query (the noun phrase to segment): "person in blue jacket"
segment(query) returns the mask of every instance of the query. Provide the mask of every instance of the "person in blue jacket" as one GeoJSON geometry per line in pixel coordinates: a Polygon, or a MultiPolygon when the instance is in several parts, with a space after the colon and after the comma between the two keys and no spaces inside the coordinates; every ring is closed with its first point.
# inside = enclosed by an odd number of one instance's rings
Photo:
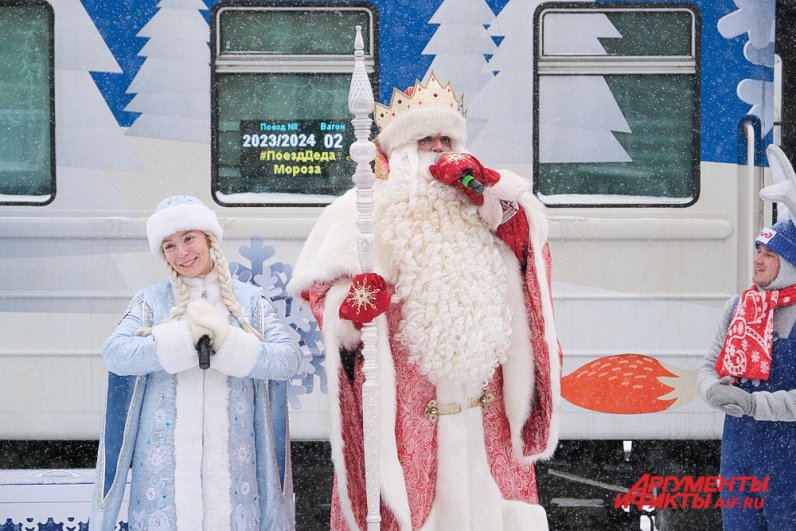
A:
{"type": "Polygon", "coordinates": [[[102,354],[109,370],[106,411],[97,464],[97,477],[89,526],[92,531],[114,530],[128,476],[131,469],[128,521],[130,530],[283,530],[295,528],[285,382],[299,371],[302,355],[293,333],[258,287],[231,279],[220,245],[223,231],[214,212],[192,196],[171,196],[161,201],[146,223],[148,243],[153,254],[166,262],[170,280],[144,289],[134,296],[122,320],[103,345],[102,354]],[[196,344],[206,335],[213,353],[207,369],[200,367],[196,344]]]}

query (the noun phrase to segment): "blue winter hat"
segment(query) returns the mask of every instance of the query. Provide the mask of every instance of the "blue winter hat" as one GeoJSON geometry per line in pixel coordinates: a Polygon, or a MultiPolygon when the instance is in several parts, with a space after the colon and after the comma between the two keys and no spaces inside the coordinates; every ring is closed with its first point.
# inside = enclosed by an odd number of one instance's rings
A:
{"type": "Polygon", "coordinates": [[[796,266],[796,227],[790,218],[777,223],[771,227],[763,228],[760,232],[755,240],[755,247],[762,245],[772,250],[792,265],[796,266]]]}
{"type": "Polygon", "coordinates": [[[153,213],[147,220],[146,227],[149,246],[152,253],[157,257],[163,257],[161,246],[163,239],[172,234],[182,231],[199,230],[213,235],[220,244],[223,232],[215,213],[195,197],[186,195],[176,195],[167,197],[160,202],[153,213]]]}

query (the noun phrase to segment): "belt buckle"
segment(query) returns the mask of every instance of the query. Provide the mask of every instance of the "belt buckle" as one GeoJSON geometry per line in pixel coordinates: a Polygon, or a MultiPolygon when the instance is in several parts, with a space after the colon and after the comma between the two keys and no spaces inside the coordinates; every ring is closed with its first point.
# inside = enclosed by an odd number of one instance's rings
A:
{"type": "Polygon", "coordinates": [[[424,414],[428,421],[434,424],[438,421],[439,413],[439,409],[436,400],[430,400],[426,405],[424,410],[424,414]]]}

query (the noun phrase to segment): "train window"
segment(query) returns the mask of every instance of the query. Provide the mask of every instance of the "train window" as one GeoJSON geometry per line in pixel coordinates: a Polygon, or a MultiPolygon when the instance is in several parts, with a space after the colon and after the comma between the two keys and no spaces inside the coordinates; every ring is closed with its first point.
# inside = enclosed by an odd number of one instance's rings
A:
{"type": "Polygon", "coordinates": [[[625,4],[570,4],[562,8],[548,2],[537,10],[537,44],[535,58],[535,114],[534,191],[548,206],[687,206],[697,200],[699,186],[699,15],[695,8],[658,4],[632,7],[625,4]]]}
{"type": "Polygon", "coordinates": [[[353,62],[353,47],[356,25],[361,27],[365,45],[366,65],[372,74],[374,66],[374,11],[368,7],[274,6],[248,6],[218,6],[213,13],[212,93],[213,133],[212,185],[214,198],[222,205],[235,206],[274,204],[313,205],[326,204],[349,188],[356,165],[348,156],[349,147],[355,140],[347,103],[353,62]]]}
{"type": "Polygon", "coordinates": [[[55,189],[54,120],[53,8],[47,3],[42,1],[22,2],[11,0],[0,0],[0,79],[0,204],[25,205],[44,205],[53,200],[55,189]]]}

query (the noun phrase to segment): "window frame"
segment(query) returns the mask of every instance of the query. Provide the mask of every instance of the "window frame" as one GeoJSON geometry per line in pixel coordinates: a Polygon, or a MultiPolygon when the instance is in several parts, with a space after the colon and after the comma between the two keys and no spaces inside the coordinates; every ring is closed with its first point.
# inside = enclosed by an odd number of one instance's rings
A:
{"type": "MultiPolygon", "coordinates": [[[[675,2],[671,3],[661,2],[642,3],[636,2],[611,2],[605,3],[583,2],[546,2],[538,6],[534,14],[533,101],[533,176],[539,175],[540,160],[540,78],[544,75],[679,74],[689,74],[692,78],[694,111],[691,132],[691,142],[693,149],[691,160],[692,181],[691,186],[691,197],[686,201],[678,201],[674,198],[661,197],[661,202],[633,202],[633,195],[627,195],[627,202],[546,203],[539,189],[539,179],[533,178],[532,193],[549,208],[684,208],[694,205],[700,197],[701,129],[701,13],[696,4],[675,2]],[[644,55],[637,56],[619,55],[555,55],[545,56],[543,52],[544,34],[542,21],[545,14],[550,13],[669,12],[673,11],[685,12],[691,16],[691,49],[689,55],[668,55],[664,56],[644,55]]],[[[595,194],[581,194],[586,196],[595,194]]]]}
{"type": "Polygon", "coordinates": [[[211,196],[216,203],[225,207],[322,207],[328,205],[333,199],[323,202],[270,202],[266,199],[262,202],[226,202],[217,196],[219,180],[219,129],[219,88],[216,80],[218,75],[231,74],[309,74],[316,73],[339,74],[353,74],[354,64],[353,33],[350,54],[287,54],[221,53],[221,16],[227,10],[254,11],[366,11],[371,23],[365,48],[364,63],[373,88],[378,87],[378,74],[376,66],[378,62],[378,11],[373,4],[363,1],[341,4],[329,2],[308,4],[300,2],[286,3],[277,1],[252,3],[244,1],[221,2],[215,5],[211,13],[211,196]]]}
{"type": "Polygon", "coordinates": [[[55,102],[55,40],[54,9],[50,3],[44,0],[0,0],[0,7],[37,7],[44,8],[47,14],[48,34],[48,71],[49,85],[48,90],[49,98],[50,160],[50,191],[48,199],[44,201],[4,201],[0,195],[0,206],[45,206],[51,204],[55,199],[57,190],[56,181],[56,134],[55,123],[56,119],[55,102]]]}

